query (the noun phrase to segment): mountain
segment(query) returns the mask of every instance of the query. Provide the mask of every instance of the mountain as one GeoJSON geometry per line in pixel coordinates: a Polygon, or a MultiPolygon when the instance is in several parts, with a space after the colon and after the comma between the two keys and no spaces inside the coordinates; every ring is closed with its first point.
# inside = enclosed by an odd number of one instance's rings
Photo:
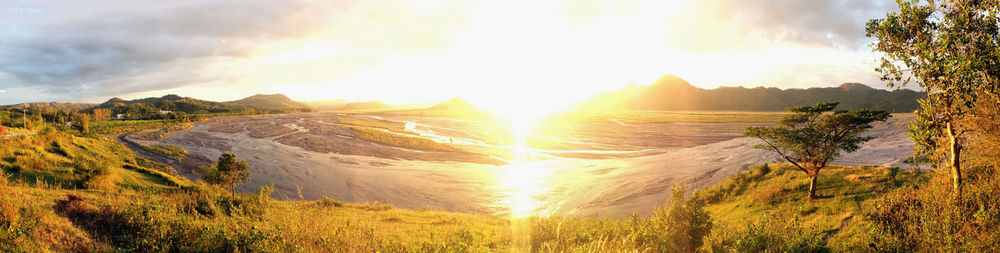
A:
{"type": "Polygon", "coordinates": [[[125,100],[115,97],[95,107],[85,110],[85,112],[91,112],[95,109],[109,109],[113,115],[118,114],[123,114],[125,118],[134,119],[142,119],[155,118],[159,115],[165,114],[162,111],[168,111],[176,113],[199,114],[243,114],[256,112],[256,110],[247,106],[209,101],[202,100],[170,94],[162,97],[154,97],[131,100],[125,100]]]}
{"type": "Polygon", "coordinates": [[[78,111],[86,109],[96,106],[98,104],[88,103],[72,103],[50,102],[31,102],[29,103],[23,103],[10,105],[0,106],[1,107],[8,107],[17,109],[24,108],[29,108],[45,110],[55,110],[74,111],[78,111]]]}
{"type": "Polygon", "coordinates": [[[242,99],[228,102],[224,102],[224,104],[244,106],[261,110],[282,111],[312,111],[312,108],[306,104],[295,101],[282,94],[258,94],[242,99]]]}
{"type": "Polygon", "coordinates": [[[694,87],[684,80],[667,74],[648,86],[630,86],[621,90],[604,93],[582,103],[581,107],[591,109],[675,110],[758,111],[781,111],[788,107],[800,105],[810,105],[822,102],[841,102],[837,109],[852,109],[865,108],[895,112],[912,112],[918,108],[917,98],[925,97],[926,93],[909,90],[899,90],[891,91],[875,89],[863,84],[855,83],[847,83],[834,87],[795,89],[727,87],[721,87],[709,90],[694,87]]]}
{"type": "Polygon", "coordinates": [[[383,103],[379,101],[371,101],[367,102],[356,102],[348,103],[337,109],[338,110],[384,110],[391,109],[392,107],[383,103]]]}
{"type": "Polygon", "coordinates": [[[476,106],[469,103],[460,98],[456,97],[445,102],[437,104],[426,109],[435,110],[467,110],[465,111],[479,110],[476,106]]]}
{"type": "Polygon", "coordinates": [[[324,100],[305,102],[310,106],[314,108],[319,111],[324,111],[335,110],[339,109],[345,105],[349,103],[344,99],[334,99],[332,100],[324,100]]]}

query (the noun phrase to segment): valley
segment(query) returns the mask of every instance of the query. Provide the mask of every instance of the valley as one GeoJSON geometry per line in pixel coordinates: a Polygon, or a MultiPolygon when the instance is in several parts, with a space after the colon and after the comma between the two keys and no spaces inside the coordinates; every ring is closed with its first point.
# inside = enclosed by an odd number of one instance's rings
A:
{"type": "MultiPolygon", "coordinates": [[[[159,143],[181,146],[190,153],[181,164],[182,175],[197,179],[196,167],[207,165],[223,152],[235,153],[251,165],[252,179],[237,189],[246,193],[273,183],[278,198],[315,200],[324,197],[359,203],[378,201],[406,208],[421,208],[472,213],[525,216],[569,215],[623,217],[636,212],[644,216],[666,200],[673,185],[686,182],[694,189],[701,189],[759,163],[785,162],[772,152],[751,148],[758,140],[740,136],[743,126],[773,124],[753,117],[721,122],[689,119],[710,118],[714,115],[685,115],[683,121],[580,121],[555,120],[538,123],[525,137],[525,147],[517,148],[510,124],[496,121],[482,121],[385,113],[379,114],[306,113],[248,117],[224,117],[193,124],[192,128],[160,140],[146,140],[148,144],[159,143]],[[379,138],[366,137],[365,133],[377,133],[379,138]]],[[[868,133],[877,137],[857,152],[846,154],[836,160],[836,164],[908,167],[903,161],[912,153],[913,145],[906,137],[903,127],[913,116],[898,114],[887,123],[880,123],[868,133]]]]}

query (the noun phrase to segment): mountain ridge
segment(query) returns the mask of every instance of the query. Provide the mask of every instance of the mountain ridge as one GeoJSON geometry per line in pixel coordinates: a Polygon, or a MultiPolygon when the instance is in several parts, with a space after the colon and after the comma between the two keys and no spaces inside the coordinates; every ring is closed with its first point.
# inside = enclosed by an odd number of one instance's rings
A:
{"type": "Polygon", "coordinates": [[[579,107],[586,109],[616,109],[661,110],[724,111],[781,111],[785,108],[800,105],[808,105],[824,102],[840,102],[840,109],[852,109],[865,108],[895,112],[911,112],[919,107],[917,99],[924,97],[927,93],[908,90],[897,90],[891,91],[876,89],[860,83],[845,83],[835,87],[815,87],[804,89],[784,89],[760,86],[753,88],[723,86],[713,89],[704,89],[696,87],[676,76],[665,75],[649,85],[641,86],[630,86],[620,90],[602,93],[580,103],[579,107]]]}

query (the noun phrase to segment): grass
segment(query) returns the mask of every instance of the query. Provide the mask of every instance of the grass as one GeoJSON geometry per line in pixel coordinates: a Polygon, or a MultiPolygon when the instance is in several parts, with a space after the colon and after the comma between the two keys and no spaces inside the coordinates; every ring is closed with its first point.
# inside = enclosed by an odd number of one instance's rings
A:
{"type": "Polygon", "coordinates": [[[837,234],[845,227],[861,221],[853,218],[864,212],[862,207],[897,189],[911,187],[927,180],[927,175],[912,171],[901,171],[895,168],[864,166],[832,166],[820,172],[817,194],[823,197],[817,200],[807,199],[809,179],[804,173],[788,164],[773,164],[769,166],[759,166],[749,171],[734,175],[702,192],[708,204],[705,209],[712,213],[713,219],[725,225],[714,230],[708,240],[716,250],[755,249],[738,247],[731,238],[767,235],[771,231],[785,231],[784,235],[769,235],[774,236],[799,236],[795,238],[781,238],[780,243],[765,248],[773,248],[789,244],[793,241],[804,240],[803,244],[826,248],[848,248],[844,245],[859,243],[837,234]]]}
{"type": "MultiPolygon", "coordinates": [[[[183,128],[190,123],[188,123],[177,120],[112,120],[114,121],[92,122],[90,128],[91,132],[97,134],[114,135],[118,135],[133,132],[137,132],[152,129],[174,129],[183,128]]],[[[151,136],[158,136],[154,133],[150,133],[151,136]]]]}
{"type": "Polygon", "coordinates": [[[169,144],[155,144],[151,146],[141,145],[139,144],[140,148],[146,151],[164,156],[179,161],[183,159],[188,153],[184,148],[175,145],[169,144]]]}

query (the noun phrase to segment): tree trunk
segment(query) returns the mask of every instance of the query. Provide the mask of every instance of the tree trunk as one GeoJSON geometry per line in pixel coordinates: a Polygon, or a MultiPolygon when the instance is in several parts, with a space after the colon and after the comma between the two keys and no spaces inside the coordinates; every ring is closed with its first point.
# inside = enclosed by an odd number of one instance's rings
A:
{"type": "Polygon", "coordinates": [[[961,163],[960,159],[961,151],[961,147],[958,141],[958,137],[954,128],[953,127],[951,121],[946,124],[947,129],[947,133],[949,138],[950,150],[950,165],[952,169],[953,185],[956,197],[961,197],[962,193],[962,189],[961,186],[962,182],[961,175],[961,163]]]}
{"type": "Polygon", "coordinates": [[[816,199],[819,197],[816,194],[817,183],[818,175],[814,176],[810,176],[810,180],[811,180],[810,184],[809,193],[809,199],[814,200],[812,199],[816,199]]]}

